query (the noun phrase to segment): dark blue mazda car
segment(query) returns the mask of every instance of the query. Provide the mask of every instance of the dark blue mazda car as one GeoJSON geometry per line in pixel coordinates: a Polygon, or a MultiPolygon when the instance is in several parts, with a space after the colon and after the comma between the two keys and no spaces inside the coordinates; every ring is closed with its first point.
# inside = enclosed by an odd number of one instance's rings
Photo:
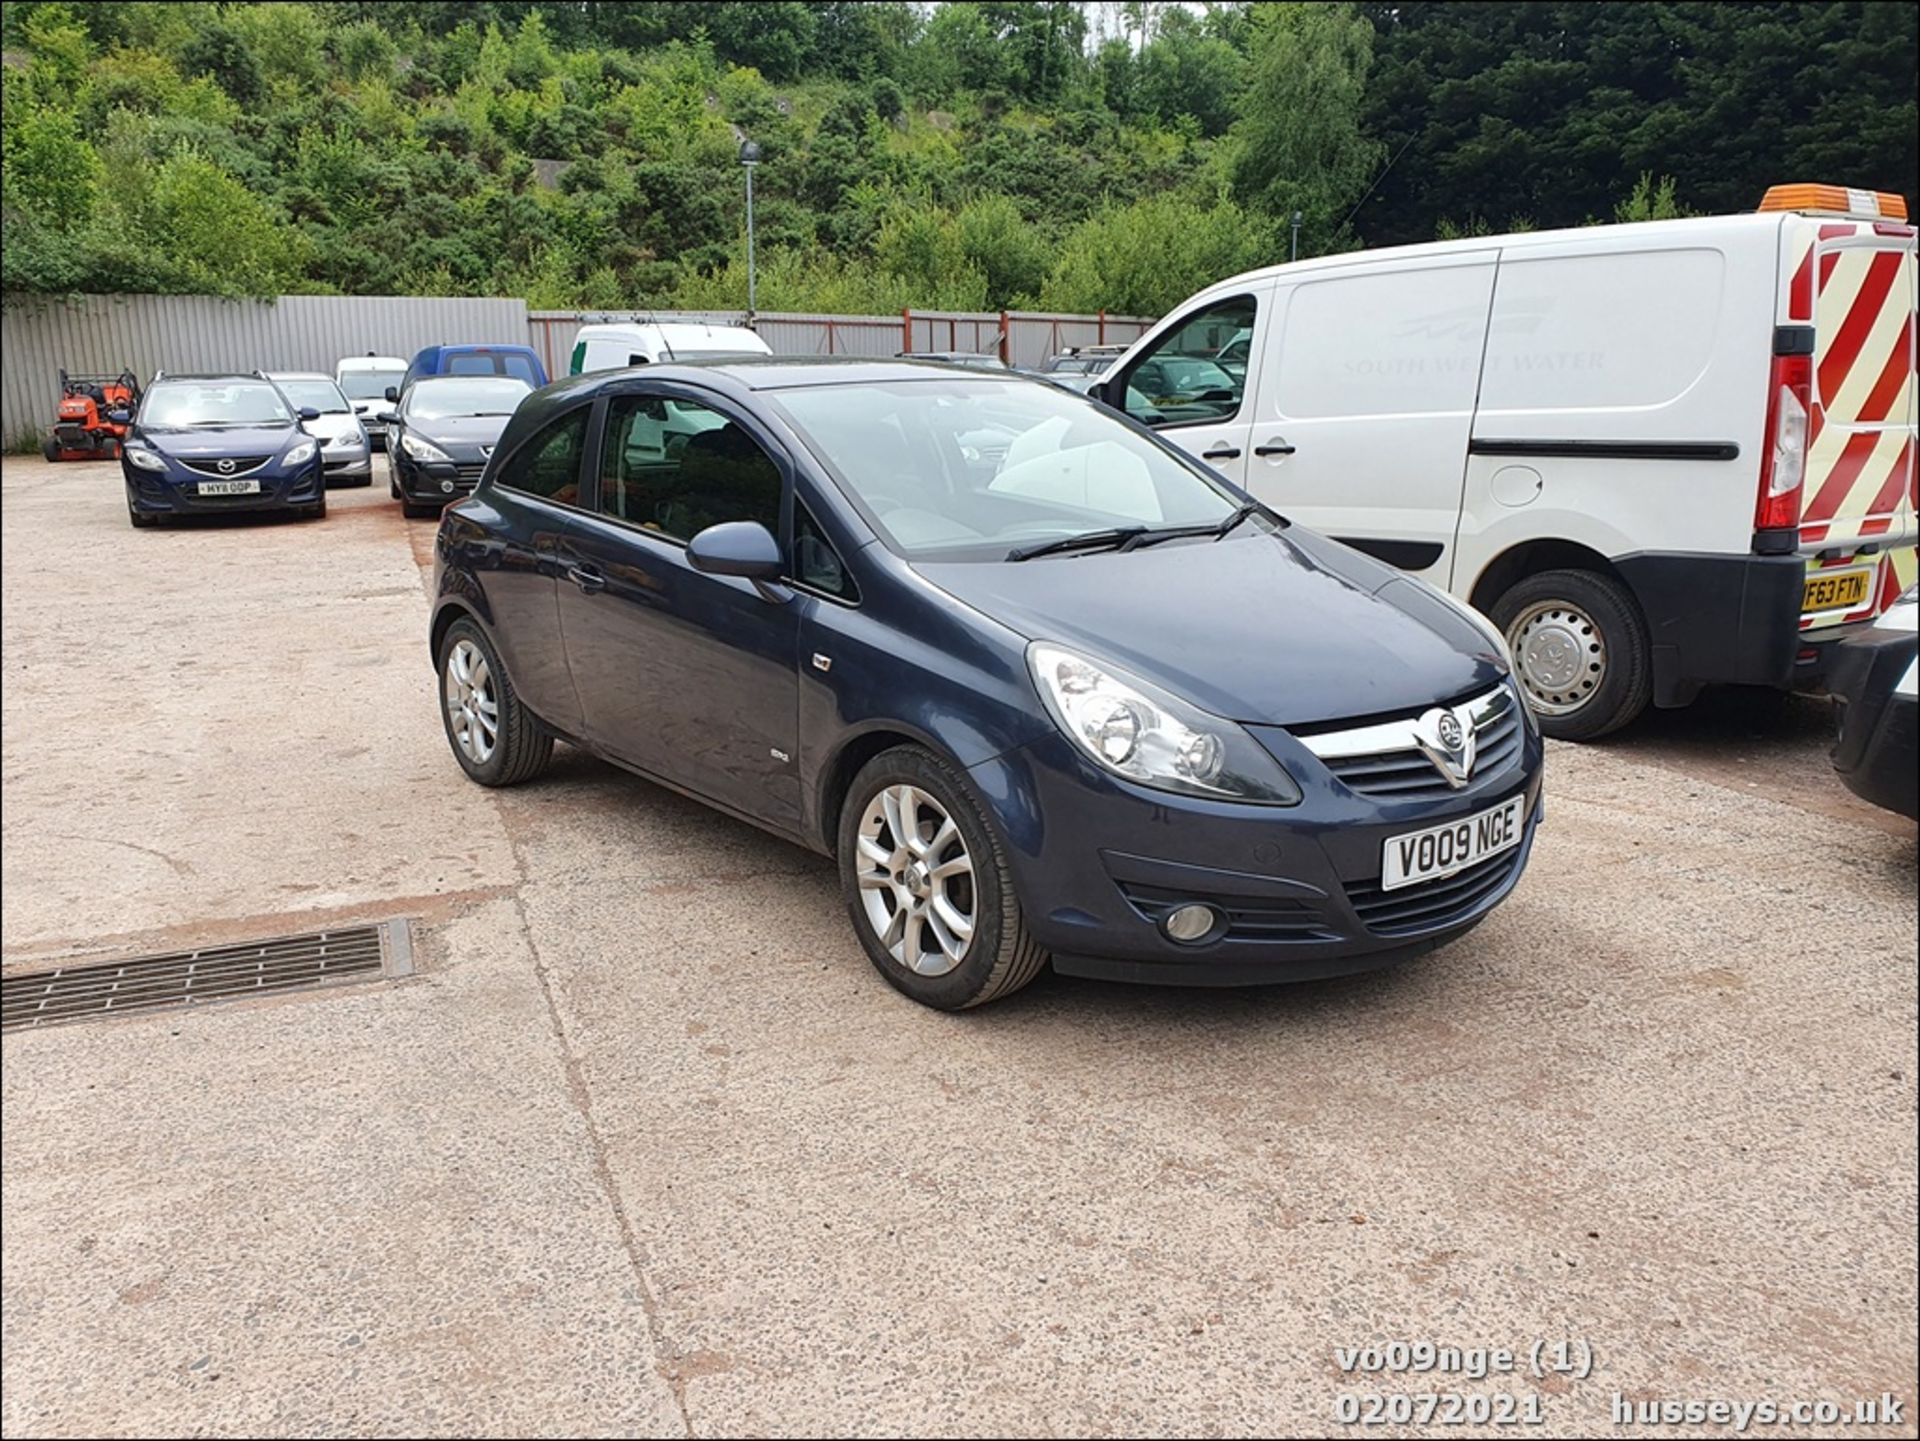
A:
{"type": "Polygon", "coordinates": [[[302,422],[319,418],[318,409],[296,407],[274,383],[260,375],[159,375],[145,391],[120,453],[129,517],[135,527],[149,527],[168,517],[279,509],[319,519],[327,513],[321,442],[302,428],[302,422]]]}
{"type": "Polygon", "coordinates": [[[542,389],[520,404],[477,490],[442,517],[431,641],[453,755],[476,782],[509,785],[537,774],[558,737],[837,860],[851,923],[877,969],[914,1000],[955,1010],[1011,993],[1049,961],[1062,973],[1180,983],[1263,984],[1369,969],[1436,947],[1477,925],[1518,882],[1540,817],[1541,742],[1493,627],[1428,585],[1289,523],[1121,415],[1044,383],[907,362],[767,361],[670,364],[587,375],[542,389]]]}

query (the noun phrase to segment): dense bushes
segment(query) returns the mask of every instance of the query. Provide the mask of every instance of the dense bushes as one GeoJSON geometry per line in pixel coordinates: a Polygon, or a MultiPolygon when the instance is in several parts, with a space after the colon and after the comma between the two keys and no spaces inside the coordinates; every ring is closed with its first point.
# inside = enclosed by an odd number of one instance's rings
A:
{"type": "Polygon", "coordinates": [[[850,311],[1041,304],[1075,310],[1156,311],[1223,273],[1280,258],[1289,215],[1300,212],[1304,253],[1450,233],[1751,205],[1767,182],[1793,178],[1914,189],[1914,8],[1878,5],[1307,4],[1090,7],[1064,3],[542,4],[518,0],[4,6],[4,290],[522,294],[540,305],[739,307],[745,301],[741,137],[762,145],[756,202],[761,307],[850,311]],[[1089,34],[1090,23],[1118,16],[1125,34],[1089,34]]]}

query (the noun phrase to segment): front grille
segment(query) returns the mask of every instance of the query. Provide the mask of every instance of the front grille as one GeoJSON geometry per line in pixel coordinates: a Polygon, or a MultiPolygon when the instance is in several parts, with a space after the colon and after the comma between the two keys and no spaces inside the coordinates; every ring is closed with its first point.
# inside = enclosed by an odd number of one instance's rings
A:
{"type": "Polygon", "coordinates": [[[477,485],[485,469],[485,461],[481,462],[463,462],[455,464],[456,481],[462,488],[470,490],[477,485]]]}
{"type": "Polygon", "coordinates": [[[1516,757],[1523,743],[1524,716],[1512,690],[1503,686],[1467,700],[1432,709],[1423,715],[1302,734],[1298,738],[1347,789],[1362,796],[1393,801],[1445,799],[1502,773],[1516,757]],[[1465,779],[1455,784],[1436,759],[1435,717],[1444,723],[1446,710],[1464,726],[1472,726],[1475,756],[1465,779]]]}
{"type": "Polygon", "coordinates": [[[239,477],[265,464],[272,456],[266,455],[181,459],[180,463],[186,468],[213,478],[222,479],[239,477]],[[223,464],[231,467],[223,470],[223,464]]]}
{"type": "MultiPolygon", "coordinates": [[[[1404,800],[1442,799],[1454,794],[1458,788],[1451,786],[1431,761],[1416,748],[1349,757],[1329,758],[1324,762],[1335,777],[1353,792],[1370,797],[1404,800]]],[[[1504,769],[1520,751],[1522,723],[1519,707],[1510,704],[1501,715],[1476,730],[1476,758],[1469,786],[1504,769]]]]}
{"type": "Polygon", "coordinates": [[[7,1031],[310,988],[411,972],[408,922],[395,921],[202,949],[11,975],[0,981],[0,1027],[7,1031]]]}
{"type": "Polygon", "coordinates": [[[1276,898],[1199,894],[1121,881],[1120,889],[1138,914],[1157,925],[1167,912],[1181,905],[1206,902],[1227,916],[1225,938],[1254,941],[1321,941],[1338,939],[1307,906],[1298,901],[1276,898]]]}
{"type": "Polygon", "coordinates": [[[1347,897],[1361,921],[1374,934],[1392,936],[1439,928],[1467,916],[1510,879],[1518,865],[1523,847],[1519,846],[1449,876],[1388,891],[1381,890],[1379,880],[1347,884],[1347,897]]]}

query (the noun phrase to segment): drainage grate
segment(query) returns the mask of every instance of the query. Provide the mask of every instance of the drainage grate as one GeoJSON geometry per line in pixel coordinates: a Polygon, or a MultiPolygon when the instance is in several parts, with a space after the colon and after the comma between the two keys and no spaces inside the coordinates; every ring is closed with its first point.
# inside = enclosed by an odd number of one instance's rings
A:
{"type": "Polygon", "coordinates": [[[258,941],[12,975],[0,979],[0,1028],[6,1031],[327,986],[411,972],[410,933],[405,919],[258,941]]]}

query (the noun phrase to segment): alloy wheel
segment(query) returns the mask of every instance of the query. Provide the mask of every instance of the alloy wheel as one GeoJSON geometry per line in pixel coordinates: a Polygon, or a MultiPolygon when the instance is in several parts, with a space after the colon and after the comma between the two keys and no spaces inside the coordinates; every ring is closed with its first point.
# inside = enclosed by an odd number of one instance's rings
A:
{"type": "Polygon", "coordinates": [[[897,963],[922,976],[942,976],[952,971],[966,958],[976,927],[976,893],[974,866],[955,821],[932,795],[907,783],[884,786],[869,800],[858,830],[856,871],[864,912],[880,942],[897,963]]]}
{"type": "Polygon", "coordinates": [[[448,652],[445,669],[444,688],[445,704],[456,743],[474,764],[485,764],[494,751],[498,736],[499,718],[490,669],[484,656],[472,642],[462,638],[448,652]]]}

